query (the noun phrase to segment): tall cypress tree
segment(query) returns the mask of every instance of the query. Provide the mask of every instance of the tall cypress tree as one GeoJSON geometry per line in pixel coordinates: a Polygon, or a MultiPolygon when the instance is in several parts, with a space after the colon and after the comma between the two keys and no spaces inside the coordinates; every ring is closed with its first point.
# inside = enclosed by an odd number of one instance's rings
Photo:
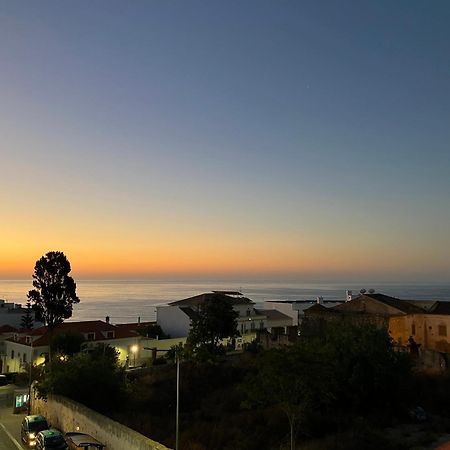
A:
{"type": "Polygon", "coordinates": [[[32,330],[34,326],[34,321],[32,313],[32,306],[30,300],[28,300],[25,313],[22,317],[21,320],[21,325],[23,329],[25,329],[32,330]]]}

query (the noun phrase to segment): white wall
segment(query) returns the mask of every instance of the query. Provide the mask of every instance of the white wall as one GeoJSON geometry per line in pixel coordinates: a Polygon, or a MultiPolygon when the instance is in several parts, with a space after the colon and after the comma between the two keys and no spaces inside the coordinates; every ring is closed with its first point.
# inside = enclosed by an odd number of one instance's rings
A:
{"type": "Polygon", "coordinates": [[[5,355],[3,363],[3,372],[20,372],[25,370],[24,361],[24,354],[26,354],[26,362],[28,365],[32,356],[33,364],[43,363],[44,359],[41,354],[48,351],[48,346],[38,347],[33,347],[16,342],[10,341],[5,341],[5,355]],[[10,357],[14,354],[13,358],[10,357]]]}
{"type": "Polygon", "coordinates": [[[189,318],[179,307],[175,306],[156,306],[157,324],[161,327],[163,331],[166,335],[170,335],[171,338],[184,337],[188,335],[190,328],[190,324],[191,322],[189,318]]]}

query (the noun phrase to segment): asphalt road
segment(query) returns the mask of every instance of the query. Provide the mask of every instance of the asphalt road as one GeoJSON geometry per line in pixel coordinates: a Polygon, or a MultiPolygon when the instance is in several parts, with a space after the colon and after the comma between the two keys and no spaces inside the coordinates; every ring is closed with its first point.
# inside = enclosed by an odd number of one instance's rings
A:
{"type": "Polygon", "coordinates": [[[21,422],[25,414],[12,414],[13,396],[13,391],[16,386],[10,385],[0,387],[0,450],[21,450],[27,448],[22,445],[20,438],[20,430],[21,422]]]}

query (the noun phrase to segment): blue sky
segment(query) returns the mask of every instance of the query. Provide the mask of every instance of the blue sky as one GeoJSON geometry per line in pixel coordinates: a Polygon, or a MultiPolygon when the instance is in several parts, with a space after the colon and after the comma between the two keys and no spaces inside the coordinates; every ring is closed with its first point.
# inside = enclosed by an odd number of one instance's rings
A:
{"type": "Polygon", "coordinates": [[[0,58],[2,62],[0,120],[3,190],[3,257],[0,261],[0,276],[29,273],[36,258],[50,249],[65,250],[81,274],[119,275],[248,273],[314,277],[332,276],[447,280],[450,267],[450,176],[450,4],[446,1],[322,1],[128,1],[126,2],[6,1],[0,2],[0,58]]]}

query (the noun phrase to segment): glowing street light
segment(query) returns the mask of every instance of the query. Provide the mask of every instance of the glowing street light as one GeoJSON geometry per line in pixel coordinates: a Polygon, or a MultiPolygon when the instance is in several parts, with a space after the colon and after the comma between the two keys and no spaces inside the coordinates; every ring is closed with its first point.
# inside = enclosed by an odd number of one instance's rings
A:
{"type": "Polygon", "coordinates": [[[136,345],[131,346],[131,348],[130,349],[133,354],[133,366],[136,367],[136,353],[137,353],[139,349],[138,345],[134,344],[136,345]]]}

